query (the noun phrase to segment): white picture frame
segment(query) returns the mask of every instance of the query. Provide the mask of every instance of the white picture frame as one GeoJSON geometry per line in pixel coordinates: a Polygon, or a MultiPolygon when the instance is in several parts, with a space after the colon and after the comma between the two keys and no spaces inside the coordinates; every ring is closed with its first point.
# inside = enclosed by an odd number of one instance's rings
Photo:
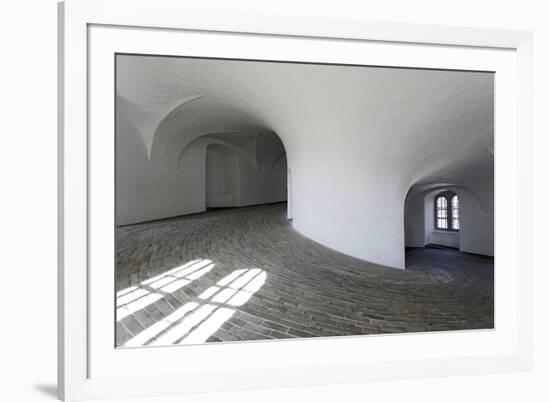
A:
{"type": "MultiPolygon", "coordinates": [[[[60,398],[66,400],[155,396],[184,393],[356,382],[360,381],[530,370],[532,357],[531,312],[531,202],[532,186],[531,157],[531,36],[530,32],[486,29],[373,22],[357,20],[326,20],[303,17],[234,14],[185,8],[177,0],[70,0],[59,4],[59,297],[58,390],[60,398]],[[91,94],[112,93],[107,70],[90,77],[93,68],[102,69],[101,54],[109,55],[138,42],[149,53],[177,52],[178,41],[169,39],[182,34],[194,39],[206,34],[240,40],[251,38],[260,43],[304,40],[350,46],[369,45],[383,65],[466,69],[477,66],[497,72],[496,98],[495,139],[502,155],[509,155],[508,161],[497,162],[495,168],[514,178],[508,210],[517,235],[496,243],[496,269],[495,330],[488,332],[462,332],[431,335],[405,335],[304,340],[273,342],[267,348],[263,342],[168,348],[116,350],[105,341],[112,333],[102,305],[94,294],[103,292],[101,279],[90,267],[96,257],[90,249],[90,240],[108,228],[111,222],[98,214],[96,195],[103,196],[90,179],[100,173],[93,161],[104,156],[91,152],[96,128],[112,126],[112,116],[89,113],[95,101],[91,94]],[[240,362],[233,367],[223,364],[210,371],[206,363],[198,369],[179,372],[170,361],[172,355],[186,353],[190,362],[197,362],[202,355],[209,362],[214,352],[240,362]],[[159,361],[166,362],[163,370],[136,370],[136,359],[154,368],[159,361]],[[372,347],[371,358],[345,352],[372,347]],[[374,350],[387,351],[391,349],[402,355],[375,355],[374,350]],[[437,353],[452,341],[454,353],[437,353]],[[278,360],[284,347],[294,359],[278,360]],[[510,100],[499,103],[500,88],[510,100]],[[164,35],[165,48],[160,48],[157,35],[164,35]],[[434,345],[430,352],[421,345],[434,345]],[[255,356],[264,356],[260,362],[255,356]]],[[[263,46],[267,58],[277,46],[263,46]]],[[[106,162],[104,175],[114,168],[106,162]]],[[[344,51],[338,56],[346,63],[344,51]]]]}

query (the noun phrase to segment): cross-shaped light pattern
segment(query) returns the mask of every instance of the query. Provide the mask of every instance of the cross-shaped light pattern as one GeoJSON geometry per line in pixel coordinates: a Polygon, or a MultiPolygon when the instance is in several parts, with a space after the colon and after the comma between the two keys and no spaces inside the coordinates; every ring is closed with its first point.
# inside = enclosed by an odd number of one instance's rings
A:
{"type": "Polygon", "coordinates": [[[145,280],[138,286],[132,286],[117,293],[117,306],[116,319],[119,321],[133,313],[140,310],[153,303],[163,298],[165,294],[172,293],[209,272],[214,266],[210,260],[206,259],[198,259],[172,269],[152,278],[145,280]]]}
{"type": "MultiPolygon", "coordinates": [[[[236,311],[233,307],[242,306],[264,285],[267,276],[265,271],[256,268],[235,270],[201,293],[196,300],[188,302],[173,312],[148,327],[126,342],[123,346],[130,347],[138,346],[203,343],[221,327],[236,311]]],[[[215,265],[209,260],[195,260],[150,279],[144,281],[138,286],[133,286],[117,293],[117,320],[119,321],[131,314],[161,299],[164,295],[173,293],[210,271],[215,265]]]]}

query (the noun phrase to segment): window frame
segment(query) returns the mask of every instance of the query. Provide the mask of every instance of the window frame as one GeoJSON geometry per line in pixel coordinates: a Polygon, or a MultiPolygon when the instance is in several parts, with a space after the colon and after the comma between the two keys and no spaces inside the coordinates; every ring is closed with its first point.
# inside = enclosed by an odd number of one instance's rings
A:
{"type": "Polygon", "coordinates": [[[460,232],[460,199],[454,191],[446,190],[435,195],[433,203],[434,230],[440,231],[457,233],[460,232]],[[447,214],[446,218],[447,222],[447,228],[442,228],[438,227],[438,218],[437,211],[438,213],[437,200],[442,197],[446,199],[446,206],[447,214]],[[452,216],[452,198],[456,195],[458,202],[458,215],[459,229],[453,229],[452,226],[453,217],[452,216]]]}

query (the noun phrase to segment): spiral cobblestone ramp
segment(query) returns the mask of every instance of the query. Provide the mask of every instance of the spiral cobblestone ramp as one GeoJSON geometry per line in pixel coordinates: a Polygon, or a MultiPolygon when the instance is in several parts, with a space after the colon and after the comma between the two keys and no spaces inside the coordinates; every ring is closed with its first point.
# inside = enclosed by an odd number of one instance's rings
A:
{"type": "Polygon", "coordinates": [[[117,346],[156,345],[311,337],[493,328],[493,259],[450,250],[424,249],[406,250],[406,270],[383,267],[347,256],[325,247],[297,233],[286,219],[286,203],[215,211],[117,228],[117,264],[116,273],[117,299],[117,346]]]}

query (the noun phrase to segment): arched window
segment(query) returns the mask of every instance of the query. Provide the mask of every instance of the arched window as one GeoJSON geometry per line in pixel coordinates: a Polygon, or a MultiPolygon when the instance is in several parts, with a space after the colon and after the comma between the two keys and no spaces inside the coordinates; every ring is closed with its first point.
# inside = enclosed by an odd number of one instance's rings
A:
{"type": "Polygon", "coordinates": [[[460,227],[459,220],[459,200],[457,195],[453,192],[449,191],[438,194],[435,198],[434,210],[435,214],[435,228],[439,230],[458,231],[460,227]]]}

